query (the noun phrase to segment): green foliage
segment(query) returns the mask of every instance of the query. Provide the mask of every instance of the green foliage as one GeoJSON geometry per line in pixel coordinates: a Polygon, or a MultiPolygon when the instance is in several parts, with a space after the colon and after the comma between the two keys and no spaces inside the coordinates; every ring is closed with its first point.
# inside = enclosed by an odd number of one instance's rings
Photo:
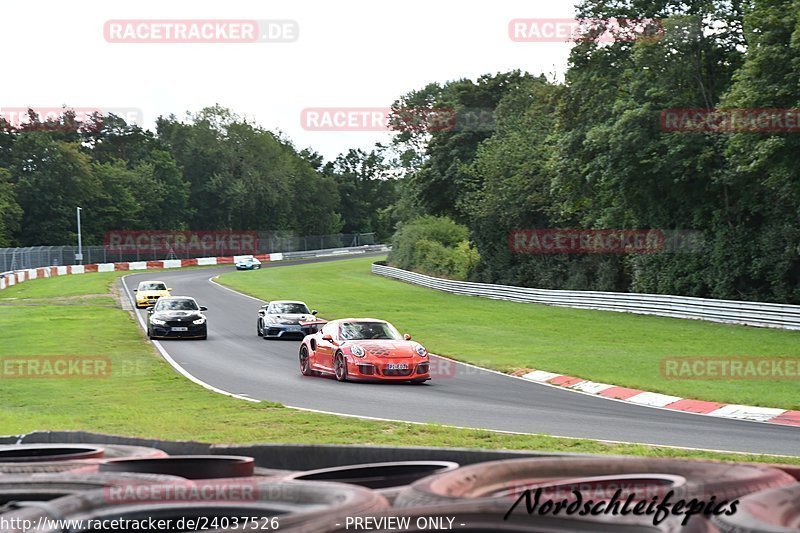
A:
{"type": "Polygon", "coordinates": [[[600,43],[587,39],[573,45],[564,84],[516,72],[426,87],[402,97],[394,106],[465,106],[467,101],[480,102],[494,113],[494,131],[471,136],[460,131],[406,132],[397,137],[398,145],[417,154],[409,159],[408,194],[426,214],[448,214],[465,225],[482,258],[469,277],[482,281],[547,288],[655,292],[707,297],[800,303],[800,137],[795,133],[693,133],[664,131],[659,124],[662,110],[674,108],[800,108],[800,0],[731,3],[723,0],[699,0],[688,4],[667,0],[652,2],[584,0],[577,6],[578,16],[593,19],[621,17],[661,19],[664,37],[600,43]],[[536,255],[515,253],[507,245],[512,230],[537,228],[636,229],[690,230],[703,235],[703,247],[685,253],[536,255]]]}
{"type": "Polygon", "coordinates": [[[351,151],[323,169],[321,156],[309,150],[297,151],[289,141],[257,126],[217,105],[180,120],[173,116],[159,118],[155,134],[114,115],[89,117],[84,123],[76,122],[73,112],[66,110],[61,118],[43,122],[31,111],[30,122],[16,129],[0,119],[0,245],[41,245],[69,243],[75,241],[75,207],[82,207],[84,244],[101,244],[105,232],[112,230],[228,229],[270,231],[283,234],[318,235],[346,232],[377,232],[382,240],[390,237],[397,222],[390,209],[397,197],[396,183],[380,152],[351,151]]]}
{"type": "Polygon", "coordinates": [[[430,275],[462,280],[466,279],[479,260],[479,254],[467,240],[467,228],[446,217],[424,216],[403,225],[394,236],[392,243],[393,248],[388,258],[388,263],[395,267],[416,271],[430,275]]]}

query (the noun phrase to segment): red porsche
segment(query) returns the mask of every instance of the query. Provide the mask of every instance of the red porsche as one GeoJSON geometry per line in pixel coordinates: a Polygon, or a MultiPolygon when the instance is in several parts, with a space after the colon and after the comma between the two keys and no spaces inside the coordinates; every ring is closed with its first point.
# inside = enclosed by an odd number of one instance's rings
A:
{"type": "Polygon", "coordinates": [[[421,383],[430,379],[429,368],[429,355],[424,346],[411,340],[409,335],[401,335],[389,322],[368,318],[348,318],[328,322],[316,333],[306,336],[301,345],[299,354],[301,373],[306,376],[325,374],[334,376],[339,381],[409,381],[413,383],[421,383]]]}

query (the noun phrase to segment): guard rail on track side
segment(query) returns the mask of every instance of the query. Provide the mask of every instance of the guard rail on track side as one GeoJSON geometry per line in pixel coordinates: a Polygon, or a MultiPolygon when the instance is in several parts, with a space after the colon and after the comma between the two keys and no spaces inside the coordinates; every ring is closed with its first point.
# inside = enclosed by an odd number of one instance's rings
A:
{"type": "MultiPolygon", "coordinates": [[[[150,261],[142,261],[63,266],[41,267],[0,273],[0,290],[33,279],[75,274],[81,274],[99,272],[179,268],[193,266],[206,266],[232,264],[236,262],[240,256],[229,256],[225,257],[208,257],[188,259],[177,259],[150,261]]],[[[253,256],[264,262],[268,262],[326,257],[333,257],[372,253],[386,252],[390,249],[384,245],[364,245],[356,247],[335,248],[309,251],[261,254],[253,256]]]]}
{"type": "Polygon", "coordinates": [[[783,304],[711,299],[668,295],[587,291],[553,290],[457,281],[433,277],[379,264],[372,264],[372,273],[433,289],[456,294],[527,303],[534,303],[575,308],[624,312],[679,318],[699,319],[708,321],[795,330],[800,330],[800,306],[783,304]]]}

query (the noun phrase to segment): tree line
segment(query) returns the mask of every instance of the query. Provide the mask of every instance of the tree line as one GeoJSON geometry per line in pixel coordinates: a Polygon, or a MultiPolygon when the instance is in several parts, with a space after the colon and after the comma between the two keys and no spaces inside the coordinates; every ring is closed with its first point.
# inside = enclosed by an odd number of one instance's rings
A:
{"type": "Polygon", "coordinates": [[[741,129],[675,131],[664,127],[664,109],[794,109],[795,123],[800,102],[800,2],[796,0],[758,0],[732,3],[724,0],[664,1],[651,2],[583,0],[578,7],[578,17],[593,20],[619,18],[661,20],[661,37],[603,42],[587,38],[574,44],[563,83],[521,72],[509,72],[427,86],[404,95],[393,106],[398,111],[412,105],[459,110],[479,108],[492,110],[493,128],[412,129],[398,133],[395,141],[410,169],[403,200],[425,214],[445,217],[464,226],[481,257],[467,277],[479,281],[545,288],[628,291],[795,303],[800,304],[800,128],[763,131],[741,129]],[[667,253],[545,254],[518,253],[508,244],[511,231],[535,228],[650,229],[699,233],[699,247],[667,253]]]}
{"type": "Polygon", "coordinates": [[[581,0],[577,16],[586,20],[649,19],[660,20],[659,38],[581,39],[573,46],[563,81],[516,70],[428,85],[400,96],[393,104],[393,143],[369,151],[351,150],[328,162],[311,149],[297,149],[289,139],[264,129],[216,105],[184,118],[160,117],[153,133],[113,116],[97,118],[72,129],[38,122],[37,116],[18,128],[0,122],[0,245],[62,244],[74,241],[74,206],[81,205],[91,217],[86,243],[98,243],[109,229],[226,229],[286,231],[301,235],[375,231],[384,242],[394,237],[393,260],[411,268],[464,279],[544,288],[629,291],[800,304],[800,131],[707,130],[678,131],[664,127],[664,110],[799,109],[800,101],[800,0],[657,0],[653,2],[581,0]],[[548,229],[651,229],[700,235],[699,247],[661,253],[521,253],[508,245],[514,231],[548,229]]]}
{"type": "Polygon", "coordinates": [[[67,244],[76,241],[75,207],[83,208],[83,243],[102,244],[105,232],[115,230],[222,230],[226,229],[270,231],[279,234],[310,235],[377,231],[384,240],[388,238],[389,206],[396,201],[396,181],[387,178],[388,169],[381,146],[369,152],[353,149],[326,164],[316,152],[296,149],[289,140],[249,122],[224,107],[213,106],[180,120],[174,116],[158,118],[154,133],[117,116],[96,114],[80,120],[67,108],[60,117],[41,117],[31,110],[28,121],[15,126],[0,118],[0,246],[25,246],[67,244]]]}

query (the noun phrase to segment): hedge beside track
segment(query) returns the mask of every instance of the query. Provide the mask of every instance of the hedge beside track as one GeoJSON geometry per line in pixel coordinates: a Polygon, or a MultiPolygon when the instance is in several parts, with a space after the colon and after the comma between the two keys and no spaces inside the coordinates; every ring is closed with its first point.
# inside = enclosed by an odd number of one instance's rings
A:
{"type": "Polygon", "coordinates": [[[794,330],[800,330],[800,305],[709,299],[669,295],[588,291],[553,290],[457,281],[433,277],[373,262],[371,273],[417,285],[454,294],[526,303],[532,303],[575,308],[633,313],[678,318],[698,319],[707,321],[794,330]]]}

